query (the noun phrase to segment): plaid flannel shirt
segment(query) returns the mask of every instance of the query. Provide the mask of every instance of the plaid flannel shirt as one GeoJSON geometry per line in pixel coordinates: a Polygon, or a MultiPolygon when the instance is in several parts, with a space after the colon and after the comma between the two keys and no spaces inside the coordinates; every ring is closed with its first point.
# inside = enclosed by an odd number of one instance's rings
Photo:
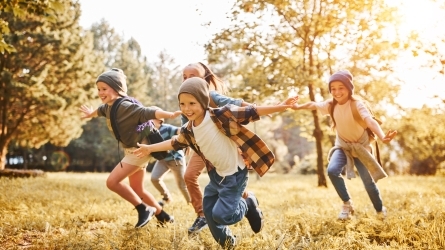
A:
{"type": "MultiPolygon", "coordinates": [[[[264,141],[251,131],[242,125],[259,120],[260,118],[254,106],[239,107],[234,105],[229,104],[219,108],[209,108],[210,116],[212,120],[221,132],[235,142],[247,158],[247,159],[250,164],[260,176],[263,176],[270,168],[274,162],[275,157],[264,141]]],[[[176,150],[190,146],[194,151],[201,155],[206,163],[206,166],[208,171],[214,168],[214,167],[201,153],[194,137],[192,129],[192,123],[188,122],[182,127],[179,135],[172,138],[172,147],[176,150]]],[[[217,145],[215,145],[216,150],[217,145]]]]}

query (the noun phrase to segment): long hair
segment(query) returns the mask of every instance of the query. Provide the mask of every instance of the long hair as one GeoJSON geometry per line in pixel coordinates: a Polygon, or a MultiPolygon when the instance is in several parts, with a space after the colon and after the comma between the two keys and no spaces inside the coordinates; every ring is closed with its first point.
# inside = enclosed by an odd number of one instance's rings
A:
{"type": "Polygon", "coordinates": [[[225,84],[223,80],[217,76],[212,71],[208,66],[201,62],[197,62],[199,63],[192,63],[187,66],[189,66],[196,67],[200,72],[201,76],[207,83],[212,85],[215,87],[216,91],[222,94],[224,94],[228,92],[228,88],[225,84]]]}
{"type": "MultiPolygon", "coordinates": [[[[329,112],[330,116],[332,120],[331,128],[334,129],[335,129],[336,125],[336,122],[333,115],[334,110],[335,106],[339,103],[333,98],[332,97],[331,107],[330,105],[329,112]]],[[[347,99],[358,101],[362,101],[363,99],[361,97],[354,95],[353,96],[351,92],[349,94],[349,98],[347,99]]]]}

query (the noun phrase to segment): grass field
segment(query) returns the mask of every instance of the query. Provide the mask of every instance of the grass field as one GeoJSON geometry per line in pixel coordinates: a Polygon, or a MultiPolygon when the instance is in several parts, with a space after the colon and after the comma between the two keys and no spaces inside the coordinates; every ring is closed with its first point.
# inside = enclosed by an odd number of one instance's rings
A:
{"type": "MultiPolygon", "coordinates": [[[[252,173],[247,187],[256,193],[266,219],[265,226],[259,234],[253,234],[246,219],[230,227],[240,240],[236,249],[445,249],[445,177],[425,177],[403,176],[391,177],[378,181],[384,203],[388,210],[388,216],[384,221],[378,218],[359,178],[346,181],[355,204],[356,214],[352,220],[344,222],[336,219],[340,210],[341,202],[332,186],[325,188],[316,188],[317,176],[267,174],[260,180],[252,173]]],[[[108,173],[47,173],[46,177],[19,179],[0,178],[0,249],[220,249],[207,228],[198,235],[189,239],[187,229],[193,222],[196,216],[191,206],[187,205],[176,186],[172,175],[167,175],[166,182],[173,194],[174,200],[165,207],[166,211],[175,216],[175,223],[163,228],[157,228],[155,219],[139,230],[134,228],[137,218],[137,212],[131,205],[106,188],[105,183],[108,173]]],[[[148,177],[145,185],[156,197],[161,198],[151,184],[148,177]]],[[[204,173],[200,178],[203,188],[208,180],[204,173]]]]}

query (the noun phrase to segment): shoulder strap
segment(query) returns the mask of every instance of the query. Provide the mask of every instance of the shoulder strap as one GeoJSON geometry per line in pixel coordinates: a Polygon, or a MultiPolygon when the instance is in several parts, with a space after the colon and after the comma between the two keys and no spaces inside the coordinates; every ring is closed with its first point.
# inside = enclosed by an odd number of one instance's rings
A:
{"type": "MultiPolygon", "coordinates": [[[[360,115],[357,109],[357,104],[356,100],[351,100],[351,104],[350,105],[353,116],[355,121],[357,121],[360,125],[361,126],[366,129],[367,127],[366,123],[365,122],[360,115]]],[[[371,114],[372,116],[372,113],[371,114]]]]}
{"type": "Polygon", "coordinates": [[[118,107],[124,100],[128,100],[128,98],[124,97],[114,100],[116,101],[112,104],[110,112],[110,121],[112,129],[116,139],[119,141],[120,141],[120,135],[118,129],[116,116],[118,107]]]}

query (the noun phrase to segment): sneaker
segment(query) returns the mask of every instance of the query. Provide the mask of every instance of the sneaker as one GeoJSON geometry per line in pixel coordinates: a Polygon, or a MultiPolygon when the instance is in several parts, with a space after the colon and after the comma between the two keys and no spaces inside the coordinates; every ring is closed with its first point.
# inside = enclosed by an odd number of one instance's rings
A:
{"type": "Polygon", "coordinates": [[[169,223],[173,223],[174,221],[174,217],[168,214],[163,210],[162,210],[160,214],[154,216],[156,217],[158,221],[158,225],[163,226],[169,223]]]}
{"type": "Polygon", "coordinates": [[[140,228],[146,225],[152,218],[156,211],[156,208],[149,206],[146,205],[142,203],[135,207],[138,213],[138,221],[136,225],[135,226],[136,228],[140,228]]]}
{"type": "Polygon", "coordinates": [[[197,233],[201,231],[201,230],[207,226],[206,218],[204,217],[198,216],[195,220],[192,226],[188,229],[188,233],[191,234],[197,233]]]}
{"type": "Polygon", "coordinates": [[[238,244],[237,236],[230,236],[232,237],[228,238],[224,247],[224,248],[228,250],[232,250],[236,248],[237,242],[238,244]]]}
{"type": "Polygon", "coordinates": [[[387,216],[387,209],[384,205],[382,208],[382,211],[378,212],[377,213],[378,217],[381,219],[385,219],[387,216]]]}
{"type": "Polygon", "coordinates": [[[348,220],[352,218],[350,217],[354,214],[354,210],[353,205],[351,200],[349,203],[350,204],[344,204],[342,205],[342,209],[338,217],[338,219],[343,220],[348,220]]]}
{"type": "Polygon", "coordinates": [[[257,206],[259,206],[259,203],[257,199],[252,192],[248,192],[248,197],[245,199],[247,204],[248,210],[245,216],[248,220],[252,230],[256,233],[260,232],[263,226],[264,222],[263,215],[261,209],[257,206]]]}

